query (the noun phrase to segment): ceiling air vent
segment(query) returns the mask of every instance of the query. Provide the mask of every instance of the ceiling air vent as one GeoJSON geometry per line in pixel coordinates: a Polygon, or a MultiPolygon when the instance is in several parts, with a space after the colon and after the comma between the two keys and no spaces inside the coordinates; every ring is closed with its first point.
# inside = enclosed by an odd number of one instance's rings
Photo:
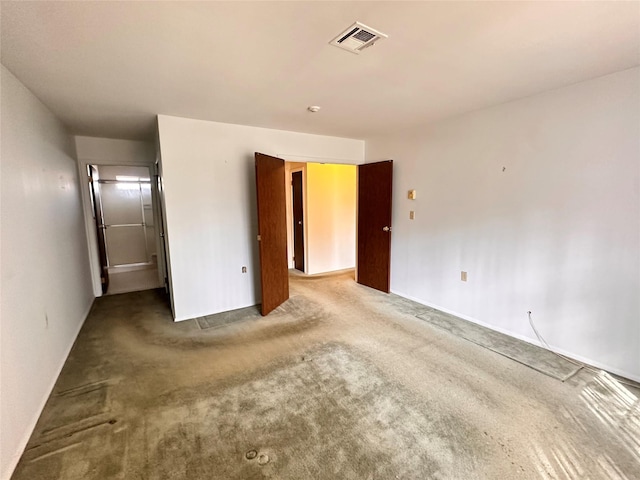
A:
{"type": "Polygon", "coordinates": [[[378,40],[387,38],[387,35],[358,22],[356,22],[351,26],[331,41],[330,44],[349,51],[358,54],[363,50],[375,44],[378,40]]]}

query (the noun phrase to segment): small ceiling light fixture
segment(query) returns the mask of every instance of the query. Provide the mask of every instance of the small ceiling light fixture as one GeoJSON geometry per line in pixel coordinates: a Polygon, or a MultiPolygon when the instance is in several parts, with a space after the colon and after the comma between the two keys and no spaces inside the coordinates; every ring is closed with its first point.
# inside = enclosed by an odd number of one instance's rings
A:
{"type": "Polygon", "coordinates": [[[310,112],[313,113],[317,113],[321,108],[320,106],[310,106],[306,109],[310,112]]]}

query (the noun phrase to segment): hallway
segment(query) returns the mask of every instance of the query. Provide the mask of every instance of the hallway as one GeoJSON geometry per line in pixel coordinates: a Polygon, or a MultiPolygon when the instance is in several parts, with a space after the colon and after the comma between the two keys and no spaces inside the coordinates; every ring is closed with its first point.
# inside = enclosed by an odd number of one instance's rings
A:
{"type": "Polygon", "coordinates": [[[640,391],[620,385],[610,375],[581,371],[564,383],[435,327],[416,317],[427,308],[394,295],[386,295],[354,283],[352,272],[315,277],[291,275],[291,299],[266,318],[251,312],[217,329],[195,319],[173,324],[168,304],[159,289],[98,298],[62,372],[14,476],[13,480],[63,479],[260,479],[378,479],[607,478],[630,479],[640,477],[640,391]]]}

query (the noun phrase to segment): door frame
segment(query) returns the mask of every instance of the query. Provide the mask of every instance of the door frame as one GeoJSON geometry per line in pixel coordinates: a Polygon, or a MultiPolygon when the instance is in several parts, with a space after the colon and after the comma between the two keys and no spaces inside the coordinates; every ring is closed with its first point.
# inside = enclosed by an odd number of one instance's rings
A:
{"type": "MultiPolygon", "coordinates": [[[[292,180],[291,174],[295,169],[287,169],[286,166],[293,163],[301,163],[305,166],[298,166],[303,172],[303,190],[304,212],[305,220],[308,218],[306,200],[306,163],[322,163],[342,165],[352,165],[357,168],[362,165],[366,165],[366,162],[358,163],[347,161],[339,161],[342,159],[331,159],[312,157],[301,157],[278,153],[274,156],[285,161],[285,201],[287,202],[285,210],[287,216],[291,215],[287,222],[288,228],[291,228],[291,237],[288,229],[287,234],[287,255],[288,253],[287,264],[290,269],[293,264],[289,246],[293,246],[292,217],[293,219],[291,198],[292,186],[291,184],[292,180]]],[[[355,254],[356,258],[355,273],[354,281],[357,283],[358,275],[358,230],[357,226],[359,215],[359,211],[358,202],[356,202],[356,250],[355,254]]],[[[308,221],[305,221],[305,227],[304,231],[305,237],[305,270],[307,269],[308,261],[307,248],[308,244],[307,237],[307,227],[308,221]]],[[[391,257],[392,251],[390,245],[389,258],[389,294],[391,291],[391,257]]],[[[395,182],[392,175],[392,185],[391,198],[393,211],[393,186],[395,182]]],[[[356,174],[356,196],[359,190],[358,174],[356,174]]],[[[393,160],[384,160],[370,163],[392,162],[393,166],[393,160]]],[[[393,222],[393,213],[391,216],[393,222]]],[[[286,283],[289,284],[288,278],[286,283]]]]}
{"type": "Polygon", "coordinates": [[[102,194],[99,179],[99,173],[97,165],[87,165],[87,170],[89,190],[89,199],[91,203],[94,222],[95,223],[100,269],[100,273],[101,291],[103,295],[107,293],[109,286],[109,276],[108,259],[105,232],[101,226],[104,222],[102,203],[102,194]]]}
{"type": "Polygon", "coordinates": [[[303,181],[304,179],[302,171],[291,172],[291,180],[292,206],[293,214],[292,218],[293,222],[293,246],[294,254],[293,259],[294,269],[299,271],[306,272],[306,249],[305,234],[306,218],[304,208],[305,204],[304,199],[304,194],[305,190],[303,181]],[[299,183],[298,188],[295,187],[299,183]]]}
{"type": "MultiPolygon", "coordinates": [[[[308,253],[307,249],[308,245],[307,227],[308,223],[306,181],[306,163],[318,163],[342,165],[351,165],[357,167],[368,164],[364,162],[358,163],[347,160],[321,157],[299,156],[283,154],[277,153],[276,157],[283,159],[286,164],[305,164],[296,166],[303,170],[304,207],[305,225],[305,274],[307,274],[308,261],[308,253]]],[[[287,177],[285,183],[287,202],[287,215],[292,218],[291,185],[291,179],[290,174],[297,170],[292,168],[291,171],[287,171],[287,177]]],[[[358,230],[357,225],[359,213],[358,205],[356,201],[356,252],[355,250],[356,263],[354,269],[356,283],[358,275],[358,270],[357,266],[358,262],[358,230]]],[[[294,268],[292,258],[293,249],[288,250],[288,264],[290,269],[294,268]]],[[[392,224],[393,222],[393,194],[395,183],[395,175],[392,178],[392,224]]],[[[293,245],[293,231],[288,231],[288,240],[291,239],[290,245],[293,245]]],[[[389,290],[391,293],[391,264],[389,267],[389,290]]],[[[358,175],[356,171],[356,196],[358,193],[358,175]]],[[[390,161],[387,159],[367,163],[377,163],[390,161]]],[[[288,229],[292,223],[288,221],[288,229]]],[[[390,265],[392,260],[390,250],[390,265]]]]}
{"type": "Polygon", "coordinates": [[[286,176],[285,180],[286,202],[287,228],[287,238],[288,242],[287,255],[287,263],[289,269],[295,269],[293,258],[294,253],[293,242],[293,213],[292,190],[292,174],[299,171],[302,172],[303,196],[303,215],[305,219],[303,234],[304,238],[305,274],[308,273],[307,266],[308,251],[307,249],[308,243],[307,241],[308,237],[307,224],[306,220],[307,216],[307,200],[306,177],[306,162],[296,161],[292,161],[285,159],[286,176]]]}

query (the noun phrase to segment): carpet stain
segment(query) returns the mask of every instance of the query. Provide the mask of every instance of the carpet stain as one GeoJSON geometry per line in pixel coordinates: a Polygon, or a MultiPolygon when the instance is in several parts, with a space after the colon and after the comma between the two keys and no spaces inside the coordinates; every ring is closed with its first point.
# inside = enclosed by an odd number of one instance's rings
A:
{"type": "MultiPolygon", "coordinates": [[[[150,462],[158,467],[159,472],[169,472],[176,478],[193,475],[196,468],[201,472],[219,472],[217,478],[250,478],[255,465],[239,462],[238,452],[244,452],[245,459],[257,459],[257,465],[270,465],[270,471],[261,473],[276,478],[394,478],[397,474],[402,478],[438,478],[440,472],[455,472],[457,478],[477,478],[478,464],[484,456],[465,447],[471,436],[481,439],[481,432],[456,418],[453,413],[436,410],[385,379],[378,369],[345,345],[331,343],[305,353],[305,357],[313,361],[300,362],[296,358],[278,362],[247,377],[234,379],[233,385],[207,392],[200,392],[188,398],[204,398],[185,408],[181,391],[162,399],[163,406],[153,416],[155,420],[146,431],[150,462]],[[178,460],[166,452],[190,450],[190,457],[178,460]],[[464,438],[465,442],[456,442],[456,438],[464,438]]],[[[149,472],[151,478],[162,478],[149,472]]]]}

